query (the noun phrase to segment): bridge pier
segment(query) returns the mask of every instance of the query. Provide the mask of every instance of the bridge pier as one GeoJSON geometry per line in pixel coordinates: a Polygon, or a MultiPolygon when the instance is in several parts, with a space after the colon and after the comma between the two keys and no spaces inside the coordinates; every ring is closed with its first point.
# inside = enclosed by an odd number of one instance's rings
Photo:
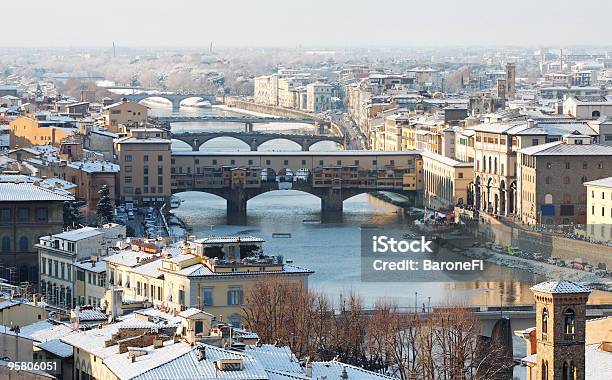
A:
{"type": "Polygon", "coordinates": [[[232,189],[226,199],[227,203],[227,208],[228,220],[230,217],[235,217],[246,218],[248,197],[246,193],[239,189],[232,189]]]}
{"type": "Polygon", "coordinates": [[[175,112],[179,111],[180,107],[180,105],[181,99],[172,99],[172,111],[175,112]]]}
{"type": "Polygon", "coordinates": [[[343,210],[343,200],[342,193],[340,189],[329,189],[326,193],[321,196],[321,213],[341,213],[343,210]]]}
{"type": "Polygon", "coordinates": [[[311,145],[310,141],[306,140],[303,140],[301,144],[301,150],[304,151],[309,151],[310,145],[311,145]]]}

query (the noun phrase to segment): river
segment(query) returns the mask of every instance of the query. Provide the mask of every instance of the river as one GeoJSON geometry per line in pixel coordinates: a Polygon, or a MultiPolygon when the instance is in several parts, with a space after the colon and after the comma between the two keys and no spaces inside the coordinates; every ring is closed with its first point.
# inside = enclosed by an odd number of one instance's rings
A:
{"type": "MultiPolygon", "coordinates": [[[[490,264],[485,266],[490,278],[496,280],[480,281],[420,283],[369,283],[360,281],[360,226],[364,224],[389,225],[405,225],[408,231],[412,222],[396,207],[367,194],[359,195],[345,201],[343,215],[319,222],[311,222],[321,220],[319,199],[312,195],[290,190],[279,190],[257,196],[248,202],[246,222],[241,225],[228,225],[225,200],[210,194],[195,192],[177,194],[182,201],[181,207],[171,211],[186,223],[191,233],[199,237],[214,235],[249,234],[262,237],[266,240],[264,248],[268,254],[281,255],[286,259],[292,259],[295,265],[310,269],[315,272],[310,278],[309,287],[326,293],[333,298],[351,291],[358,293],[367,304],[371,305],[381,298],[396,301],[402,308],[427,305],[463,304],[489,306],[533,304],[532,294],[528,287],[545,279],[527,272],[490,264]],[[291,233],[291,238],[272,238],[273,233],[291,233]]],[[[172,126],[173,131],[220,130],[241,130],[245,127],[241,123],[202,122],[198,123],[178,123],[172,126]]],[[[231,138],[219,138],[203,144],[201,150],[220,151],[249,151],[247,144],[231,138]]],[[[264,131],[279,131],[314,132],[314,127],[306,124],[269,123],[255,125],[254,129],[264,131]]],[[[288,141],[274,140],[261,146],[260,150],[301,150],[298,145],[288,141]]],[[[220,114],[230,112],[213,108],[204,109],[183,107],[178,114],[220,114]]],[[[158,116],[172,114],[172,109],[153,105],[150,114],[158,116]]],[[[334,142],[322,142],[313,146],[313,150],[329,150],[338,149],[334,142]]],[[[612,303],[612,294],[597,292],[593,300],[612,303]]],[[[181,142],[173,143],[173,149],[192,149],[181,142]]]]}

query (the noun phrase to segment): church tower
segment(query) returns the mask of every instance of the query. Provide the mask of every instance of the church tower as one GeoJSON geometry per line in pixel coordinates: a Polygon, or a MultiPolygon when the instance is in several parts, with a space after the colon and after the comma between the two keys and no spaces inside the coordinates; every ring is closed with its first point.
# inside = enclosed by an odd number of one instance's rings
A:
{"type": "Polygon", "coordinates": [[[590,290],[573,282],[561,280],[544,282],[532,287],[536,306],[537,362],[537,378],[544,380],[585,380],[585,341],[586,307],[590,290]]]}

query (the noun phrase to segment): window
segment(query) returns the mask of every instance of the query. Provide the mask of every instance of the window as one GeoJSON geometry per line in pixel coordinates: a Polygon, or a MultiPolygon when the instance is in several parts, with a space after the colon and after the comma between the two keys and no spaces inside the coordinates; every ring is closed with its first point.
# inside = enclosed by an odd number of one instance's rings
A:
{"type": "Polygon", "coordinates": [[[537,139],[532,139],[532,145],[534,146],[539,144],[539,140],[537,139]]]}
{"type": "Polygon", "coordinates": [[[143,160],[146,162],[150,161],[149,160],[149,156],[148,155],[144,155],[143,160]]]}
{"type": "Polygon", "coordinates": [[[551,184],[552,182],[552,178],[549,176],[547,176],[545,180],[546,184],[551,184]]]}
{"type": "Polygon", "coordinates": [[[47,259],[43,257],[42,259],[41,257],[41,272],[42,274],[46,274],[46,265],[47,259]]]}
{"type": "Polygon", "coordinates": [[[181,305],[185,305],[185,292],[183,288],[182,289],[182,285],[178,292],[178,303],[181,305]]]}
{"type": "Polygon", "coordinates": [[[159,162],[163,161],[163,156],[162,155],[158,155],[157,159],[159,162]]]}
{"type": "Polygon", "coordinates": [[[547,340],[548,326],[548,319],[549,317],[548,312],[546,308],[544,308],[542,314],[542,321],[541,319],[542,325],[541,329],[542,331],[542,340],[547,340]]]}
{"type": "Polygon", "coordinates": [[[598,168],[601,169],[603,168],[603,162],[600,161],[598,164],[598,168]]]}
{"type": "Polygon", "coordinates": [[[564,362],[563,366],[562,375],[562,379],[565,380],[576,380],[577,378],[577,369],[573,361],[568,362],[564,362]]]}
{"type": "Polygon", "coordinates": [[[29,220],[29,208],[19,208],[18,211],[18,218],[19,222],[23,223],[27,223],[29,220]]]}
{"type": "Polygon", "coordinates": [[[564,314],[564,336],[566,340],[574,340],[575,334],[575,314],[573,310],[571,309],[567,309],[564,314]]]}
{"type": "Polygon", "coordinates": [[[213,300],[213,288],[204,288],[202,291],[202,306],[212,306],[214,305],[213,300]]]}
{"type": "Polygon", "coordinates": [[[9,252],[11,249],[11,242],[10,237],[6,236],[2,238],[2,245],[1,243],[2,248],[2,252],[9,252]]]}
{"type": "Polygon", "coordinates": [[[132,161],[132,155],[125,155],[125,161],[130,162],[132,161]]]}
{"type": "Polygon", "coordinates": [[[546,168],[549,169],[553,168],[552,167],[552,164],[549,162],[546,163],[546,168]]]}
{"type": "Polygon", "coordinates": [[[565,169],[570,169],[571,167],[570,162],[565,162],[565,169]]]}
{"type": "Polygon", "coordinates": [[[48,220],[48,209],[46,208],[41,208],[43,207],[39,208],[36,208],[36,221],[39,222],[47,222],[48,220]]]}
{"type": "Polygon", "coordinates": [[[582,166],[584,168],[582,169],[587,169],[588,167],[588,163],[587,162],[583,162],[582,166]]]}
{"type": "Polygon", "coordinates": [[[543,360],[542,363],[542,374],[541,379],[544,380],[548,380],[548,362],[543,360]]]}
{"type": "Polygon", "coordinates": [[[19,251],[22,252],[28,252],[29,248],[29,244],[28,239],[26,236],[21,236],[19,240],[19,251]]]}
{"type": "Polygon", "coordinates": [[[2,222],[6,223],[10,222],[10,209],[8,208],[2,208],[0,211],[0,222],[2,222]]]}
{"type": "Polygon", "coordinates": [[[570,179],[567,175],[565,178],[564,176],[564,184],[570,184],[570,179]]]}
{"type": "Polygon", "coordinates": [[[227,292],[227,304],[230,305],[242,305],[243,301],[243,292],[241,287],[229,287],[228,291],[227,292]]]}

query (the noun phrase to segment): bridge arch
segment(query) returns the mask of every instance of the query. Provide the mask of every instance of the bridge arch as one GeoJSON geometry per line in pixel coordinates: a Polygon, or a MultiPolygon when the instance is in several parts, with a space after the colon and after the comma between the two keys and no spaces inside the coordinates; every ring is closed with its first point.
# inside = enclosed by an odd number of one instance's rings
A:
{"type": "Polygon", "coordinates": [[[205,97],[196,95],[190,96],[188,95],[179,101],[179,106],[183,106],[196,104],[201,102],[208,101],[205,97]],[[195,100],[197,101],[193,102],[191,102],[195,100]]]}
{"type": "Polygon", "coordinates": [[[286,137],[273,137],[260,139],[255,150],[260,151],[297,151],[304,150],[301,143],[297,142],[295,138],[291,138],[289,135],[286,137]],[[283,149],[275,148],[270,144],[278,143],[281,142],[285,142],[286,148],[283,149]]]}
{"type": "Polygon", "coordinates": [[[171,106],[173,106],[173,101],[167,97],[161,94],[150,94],[152,95],[147,95],[137,98],[139,99],[133,99],[138,103],[142,103],[143,101],[150,100],[155,100],[160,101],[158,100],[163,100],[166,105],[171,106]]]}
{"type": "Polygon", "coordinates": [[[225,151],[250,151],[251,149],[250,145],[243,139],[238,138],[234,136],[222,136],[212,137],[198,143],[197,148],[198,151],[206,150],[225,151]]]}
{"type": "Polygon", "coordinates": [[[343,151],[344,149],[344,145],[336,141],[328,140],[320,140],[322,141],[317,141],[312,143],[309,147],[308,151],[327,151],[336,150],[340,147],[343,151]]]}

